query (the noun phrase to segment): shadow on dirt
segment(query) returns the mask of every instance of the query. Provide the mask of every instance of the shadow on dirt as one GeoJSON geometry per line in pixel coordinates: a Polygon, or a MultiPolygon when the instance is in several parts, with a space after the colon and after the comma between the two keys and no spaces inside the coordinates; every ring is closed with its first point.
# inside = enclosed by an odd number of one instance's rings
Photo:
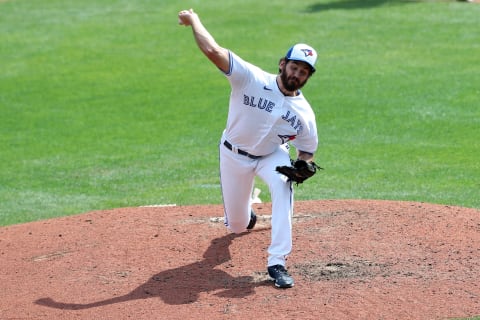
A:
{"type": "Polygon", "coordinates": [[[220,291],[213,294],[220,297],[235,298],[242,298],[253,294],[255,287],[270,285],[267,281],[257,281],[251,276],[232,277],[231,275],[221,270],[215,269],[215,267],[230,260],[231,259],[229,247],[234,239],[245,234],[231,234],[212,240],[210,245],[203,255],[203,260],[177,268],[163,271],[153,276],[145,283],[125,295],[85,304],[58,302],[50,298],[43,298],[35,301],[36,304],[53,308],[74,310],[85,309],[109,305],[128,301],[158,297],[168,304],[175,305],[187,304],[195,302],[199,297],[200,293],[220,291]]]}

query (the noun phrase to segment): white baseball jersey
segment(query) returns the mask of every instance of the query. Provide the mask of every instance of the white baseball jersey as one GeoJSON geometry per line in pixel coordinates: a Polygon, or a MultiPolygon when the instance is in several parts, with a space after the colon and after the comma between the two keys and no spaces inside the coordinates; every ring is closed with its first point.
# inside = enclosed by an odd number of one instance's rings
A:
{"type": "Polygon", "coordinates": [[[311,153],[315,153],[318,143],[317,131],[314,112],[302,93],[294,97],[286,96],[279,90],[276,80],[276,75],[270,74],[243,60],[230,51],[230,71],[226,75],[231,84],[232,90],[230,100],[227,124],[224,134],[226,139],[233,145],[253,155],[262,156],[270,154],[276,150],[278,146],[289,141],[298,150],[311,153]]]}

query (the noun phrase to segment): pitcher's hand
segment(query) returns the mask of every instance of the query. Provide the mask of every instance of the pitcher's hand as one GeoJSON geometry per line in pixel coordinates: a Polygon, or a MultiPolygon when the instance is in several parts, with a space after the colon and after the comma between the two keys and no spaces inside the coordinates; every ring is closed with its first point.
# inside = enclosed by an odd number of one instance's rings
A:
{"type": "Polygon", "coordinates": [[[190,9],[188,10],[183,10],[179,12],[178,17],[179,20],[178,21],[180,25],[190,26],[192,24],[192,20],[198,15],[192,10],[194,9],[190,9]]]}

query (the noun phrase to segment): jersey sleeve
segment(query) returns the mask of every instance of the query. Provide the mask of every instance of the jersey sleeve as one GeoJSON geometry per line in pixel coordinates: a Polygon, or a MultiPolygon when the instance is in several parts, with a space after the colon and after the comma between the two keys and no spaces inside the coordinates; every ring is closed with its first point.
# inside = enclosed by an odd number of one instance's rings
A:
{"type": "Polygon", "coordinates": [[[234,52],[229,51],[230,64],[228,72],[224,73],[227,78],[231,84],[232,87],[239,88],[243,88],[254,78],[256,73],[259,68],[247,62],[238,56],[234,52]]]}

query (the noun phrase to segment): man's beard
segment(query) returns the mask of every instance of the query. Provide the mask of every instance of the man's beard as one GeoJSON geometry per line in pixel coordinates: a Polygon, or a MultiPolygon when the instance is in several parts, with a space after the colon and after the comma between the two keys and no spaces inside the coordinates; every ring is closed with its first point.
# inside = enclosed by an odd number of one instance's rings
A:
{"type": "Polygon", "coordinates": [[[306,82],[305,80],[302,84],[299,80],[293,77],[289,79],[286,73],[285,69],[283,69],[280,74],[280,79],[284,88],[288,91],[292,92],[297,90],[303,87],[306,82]]]}

